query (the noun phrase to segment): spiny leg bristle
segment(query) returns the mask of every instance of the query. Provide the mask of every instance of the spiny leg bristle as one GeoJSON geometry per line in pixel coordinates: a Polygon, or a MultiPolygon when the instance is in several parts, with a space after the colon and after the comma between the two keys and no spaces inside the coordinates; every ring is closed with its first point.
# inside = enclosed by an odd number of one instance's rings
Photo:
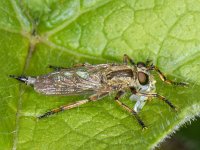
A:
{"type": "Polygon", "coordinates": [[[138,112],[132,111],[133,114],[136,119],[144,131],[144,129],[147,129],[147,127],[143,121],[141,119],[137,113],[138,112]]]}
{"type": "Polygon", "coordinates": [[[38,119],[42,119],[48,117],[57,113],[57,112],[50,110],[52,111],[49,111],[45,113],[38,116],[37,117],[38,119]]]}
{"type": "Polygon", "coordinates": [[[174,82],[174,85],[178,86],[189,87],[189,83],[183,82],[174,82]]]}

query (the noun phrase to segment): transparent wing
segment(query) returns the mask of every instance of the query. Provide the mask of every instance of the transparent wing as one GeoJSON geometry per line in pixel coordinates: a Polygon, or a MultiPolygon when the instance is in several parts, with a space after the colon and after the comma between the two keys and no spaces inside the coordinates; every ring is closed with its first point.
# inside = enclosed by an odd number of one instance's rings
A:
{"type": "Polygon", "coordinates": [[[91,66],[67,69],[62,69],[61,71],[50,73],[46,75],[42,76],[38,76],[34,85],[34,88],[37,92],[45,94],[54,95],[68,95],[85,94],[89,94],[94,93],[100,89],[102,85],[101,81],[102,79],[102,73],[101,71],[107,66],[98,66],[100,65],[95,66],[89,65],[91,66]]]}

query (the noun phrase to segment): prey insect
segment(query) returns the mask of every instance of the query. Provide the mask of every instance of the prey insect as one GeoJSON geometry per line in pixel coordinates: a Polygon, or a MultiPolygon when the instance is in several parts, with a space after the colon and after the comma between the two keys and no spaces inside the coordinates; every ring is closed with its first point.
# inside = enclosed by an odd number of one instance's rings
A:
{"type": "Polygon", "coordinates": [[[46,75],[36,76],[35,77],[31,76],[20,76],[10,75],[10,77],[14,78],[29,85],[33,86],[36,92],[48,95],[75,95],[79,94],[90,95],[87,99],[78,101],[73,103],[61,106],[57,108],[51,110],[37,117],[40,119],[44,118],[59,112],[70,109],[75,108],[86,103],[93,102],[101,99],[111,93],[116,92],[114,100],[118,105],[122,107],[135,117],[137,121],[142,128],[146,128],[146,126],[139,116],[138,114],[148,100],[154,97],[158,98],[164,102],[173,109],[176,110],[176,107],[167,99],[163,96],[159,95],[156,91],[155,81],[154,77],[151,73],[151,71],[156,71],[163,82],[178,86],[185,86],[188,84],[181,82],[175,82],[170,80],[166,78],[162,72],[155,66],[148,61],[135,63],[129,56],[125,54],[123,58],[123,64],[99,64],[95,65],[87,64],[83,64],[77,65],[71,68],[67,68],[51,66],[55,71],[50,73],[46,75]],[[128,90],[130,90],[132,94],[129,99],[136,101],[136,102],[133,108],[131,108],[122,102],[120,101],[120,97],[128,90]]]}

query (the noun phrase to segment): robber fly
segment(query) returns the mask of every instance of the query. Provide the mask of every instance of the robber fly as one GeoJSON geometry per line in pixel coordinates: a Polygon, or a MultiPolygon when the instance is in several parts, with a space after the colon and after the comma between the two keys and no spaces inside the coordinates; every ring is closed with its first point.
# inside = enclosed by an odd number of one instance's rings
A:
{"type": "Polygon", "coordinates": [[[163,101],[167,104],[173,109],[176,110],[176,107],[167,99],[159,94],[155,93],[156,88],[155,85],[156,81],[151,73],[153,70],[158,73],[161,80],[169,84],[181,86],[185,86],[188,84],[181,82],[175,82],[170,80],[166,78],[162,72],[155,66],[148,61],[135,63],[129,56],[125,54],[123,60],[123,64],[102,64],[92,65],[87,63],[83,64],[77,65],[71,68],[67,68],[51,66],[55,71],[48,74],[34,77],[30,76],[20,76],[10,75],[10,77],[14,78],[29,85],[33,86],[36,92],[48,95],[73,95],[90,94],[91,96],[84,100],[82,100],[53,109],[37,117],[40,119],[47,117],[56,113],[74,108],[86,103],[96,101],[116,91],[116,95],[114,101],[134,116],[143,129],[147,127],[140,118],[138,114],[145,104],[149,98],[155,97],[163,101]],[[132,109],[122,102],[120,101],[120,97],[128,90],[130,90],[132,94],[130,97],[131,100],[135,100],[136,102],[133,109],[132,109]],[[129,61],[130,65],[127,65],[129,61]]]}

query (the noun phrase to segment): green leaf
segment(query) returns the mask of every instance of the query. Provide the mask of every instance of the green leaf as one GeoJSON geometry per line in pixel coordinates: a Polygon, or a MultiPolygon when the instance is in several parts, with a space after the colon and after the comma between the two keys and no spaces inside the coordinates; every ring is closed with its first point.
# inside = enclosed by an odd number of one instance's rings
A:
{"type": "MultiPolygon", "coordinates": [[[[138,1],[134,0],[50,0],[46,1],[34,0],[26,1],[0,0],[0,56],[1,60],[0,89],[0,149],[113,149],[150,149],[155,147],[160,142],[170,134],[174,132],[182,125],[193,118],[200,113],[200,101],[199,97],[200,85],[200,74],[199,70],[200,58],[200,2],[195,0],[142,0],[138,1]],[[186,81],[190,84],[189,88],[178,87],[174,87],[164,84],[157,77],[157,92],[169,98],[171,102],[180,109],[177,113],[173,112],[166,104],[156,99],[153,100],[146,105],[140,114],[141,118],[150,127],[144,132],[132,116],[117,105],[113,100],[114,95],[104,98],[100,101],[84,105],[76,109],[64,112],[49,118],[37,121],[36,116],[48,110],[87,97],[85,96],[47,96],[36,93],[31,87],[21,84],[7,76],[11,74],[19,75],[23,74],[35,76],[47,73],[51,71],[47,66],[50,65],[71,67],[73,64],[87,62],[94,64],[112,62],[121,62],[124,53],[128,54],[136,61],[146,61],[147,58],[152,59],[155,64],[172,79],[180,81],[186,81]]],[[[133,108],[134,104],[127,99],[129,94],[121,100],[133,108]]]]}

